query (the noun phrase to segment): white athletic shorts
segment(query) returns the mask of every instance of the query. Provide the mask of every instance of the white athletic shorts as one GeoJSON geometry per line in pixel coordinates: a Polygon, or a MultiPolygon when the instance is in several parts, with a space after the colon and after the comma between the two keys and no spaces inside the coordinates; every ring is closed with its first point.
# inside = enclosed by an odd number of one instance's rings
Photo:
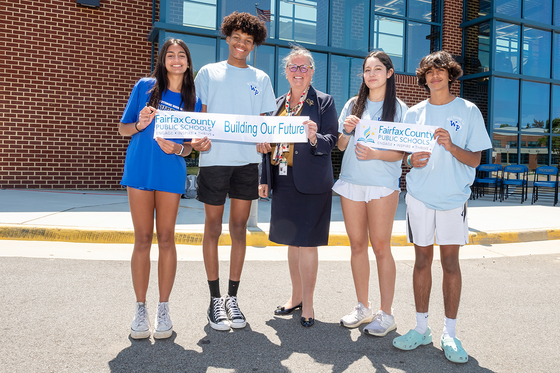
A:
{"type": "Polygon", "coordinates": [[[437,245],[466,245],[469,241],[469,237],[467,215],[467,202],[463,206],[455,209],[442,211],[428,208],[425,204],[407,193],[405,200],[407,205],[406,221],[407,241],[419,246],[429,246],[434,244],[434,235],[435,233],[437,245]]]}
{"type": "Polygon", "coordinates": [[[374,199],[379,199],[390,195],[396,191],[389,188],[377,186],[366,186],[349,183],[339,179],[337,180],[332,189],[339,195],[356,202],[368,202],[374,199]]]}

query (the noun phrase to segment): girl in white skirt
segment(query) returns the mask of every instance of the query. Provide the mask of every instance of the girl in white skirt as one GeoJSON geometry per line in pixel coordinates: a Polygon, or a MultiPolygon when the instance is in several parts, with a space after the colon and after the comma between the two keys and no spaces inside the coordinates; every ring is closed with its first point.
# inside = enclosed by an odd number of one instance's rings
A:
{"type": "Polygon", "coordinates": [[[384,336],[390,331],[395,329],[396,325],[392,312],[396,273],[396,269],[390,246],[393,222],[397,208],[400,189],[399,181],[403,152],[399,151],[374,149],[355,143],[355,128],[361,119],[395,122],[402,122],[408,108],[404,103],[396,98],[396,89],[393,64],[389,56],[381,51],[374,51],[367,56],[363,64],[363,79],[358,96],[350,99],[346,104],[339,118],[339,131],[338,148],[344,152],[340,176],[332,189],[340,195],[344,220],[351,246],[351,265],[358,303],[352,312],[341,319],[341,325],[350,328],[356,327],[363,323],[369,323],[364,330],[367,335],[384,336]],[[369,301],[369,277],[370,273],[368,249],[368,240],[371,242],[376,259],[380,290],[380,306],[378,311],[374,312],[369,301]]]}

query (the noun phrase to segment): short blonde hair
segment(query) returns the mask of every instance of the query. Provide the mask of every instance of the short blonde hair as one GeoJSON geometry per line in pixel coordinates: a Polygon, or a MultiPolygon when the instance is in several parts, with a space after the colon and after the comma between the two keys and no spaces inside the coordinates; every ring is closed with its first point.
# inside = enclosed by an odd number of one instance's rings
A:
{"type": "Polygon", "coordinates": [[[288,68],[287,67],[292,59],[293,58],[297,56],[302,56],[307,57],[309,61],[309,65],[310,65],[312,69],[315,69],[315,65],[313,57],[310,51],[303,47],[298,45],[294,44],[290,53],[285,57],[284,57],[282,61],[284,65],[284,68],[288,68]]]}

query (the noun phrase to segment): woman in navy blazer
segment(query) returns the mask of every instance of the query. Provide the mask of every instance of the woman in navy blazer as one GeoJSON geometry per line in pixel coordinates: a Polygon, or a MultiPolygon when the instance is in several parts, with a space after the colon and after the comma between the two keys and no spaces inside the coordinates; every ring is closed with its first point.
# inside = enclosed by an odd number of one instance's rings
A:
{"type": "Polygon", "coordinates": [[[333,173],[331,159],[331,152],[337,142],[337,114],[332,96],[315,90],[310,84],[314,73],[314,62],[310,51],[296,46],[284,60],[286,75],[291,87],[289,92],[277,99],[277,110],[274,115],[284,116],[291,115],[309,116],[310,120],[303,123],[308,126],[308,139],[307,143],[285,144],[276,144],[273,150],[268,144],[262,144],[263,160],[263,167],[259,189],[260,197],[266,197],[273,190],[269,239],[274,242],[288,246],[288,260],[292,285],[292,296],[286,303],[275,310],[275,315],[286,315],[298,308],[302,308],[301,324],[306,328],[314,324],[313,298],[318,266],[318,257],[317,246],[328,244],[332,197],[333,173]]]}

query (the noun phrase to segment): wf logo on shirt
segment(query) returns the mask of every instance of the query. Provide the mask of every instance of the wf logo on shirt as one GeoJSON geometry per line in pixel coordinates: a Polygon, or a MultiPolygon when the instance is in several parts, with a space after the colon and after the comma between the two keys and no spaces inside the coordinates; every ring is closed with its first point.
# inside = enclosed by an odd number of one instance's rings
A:
{"type": "Polygon", "coordinates": [[[458,117],[452,117],[447,119],[450,123],[451,127],[452,127],[456,130],[454,131],[458,131],[462,128],[463,122],[462,124],[462,119],[458,117]]]}
{"type": "Polygon", "coordinates": [[[260,91],[258,85],[256,83],[250,82],[251,83],[247,83],[250,87],[251,91],[254,92],[254,96],[259,95],[260,91]]]}

